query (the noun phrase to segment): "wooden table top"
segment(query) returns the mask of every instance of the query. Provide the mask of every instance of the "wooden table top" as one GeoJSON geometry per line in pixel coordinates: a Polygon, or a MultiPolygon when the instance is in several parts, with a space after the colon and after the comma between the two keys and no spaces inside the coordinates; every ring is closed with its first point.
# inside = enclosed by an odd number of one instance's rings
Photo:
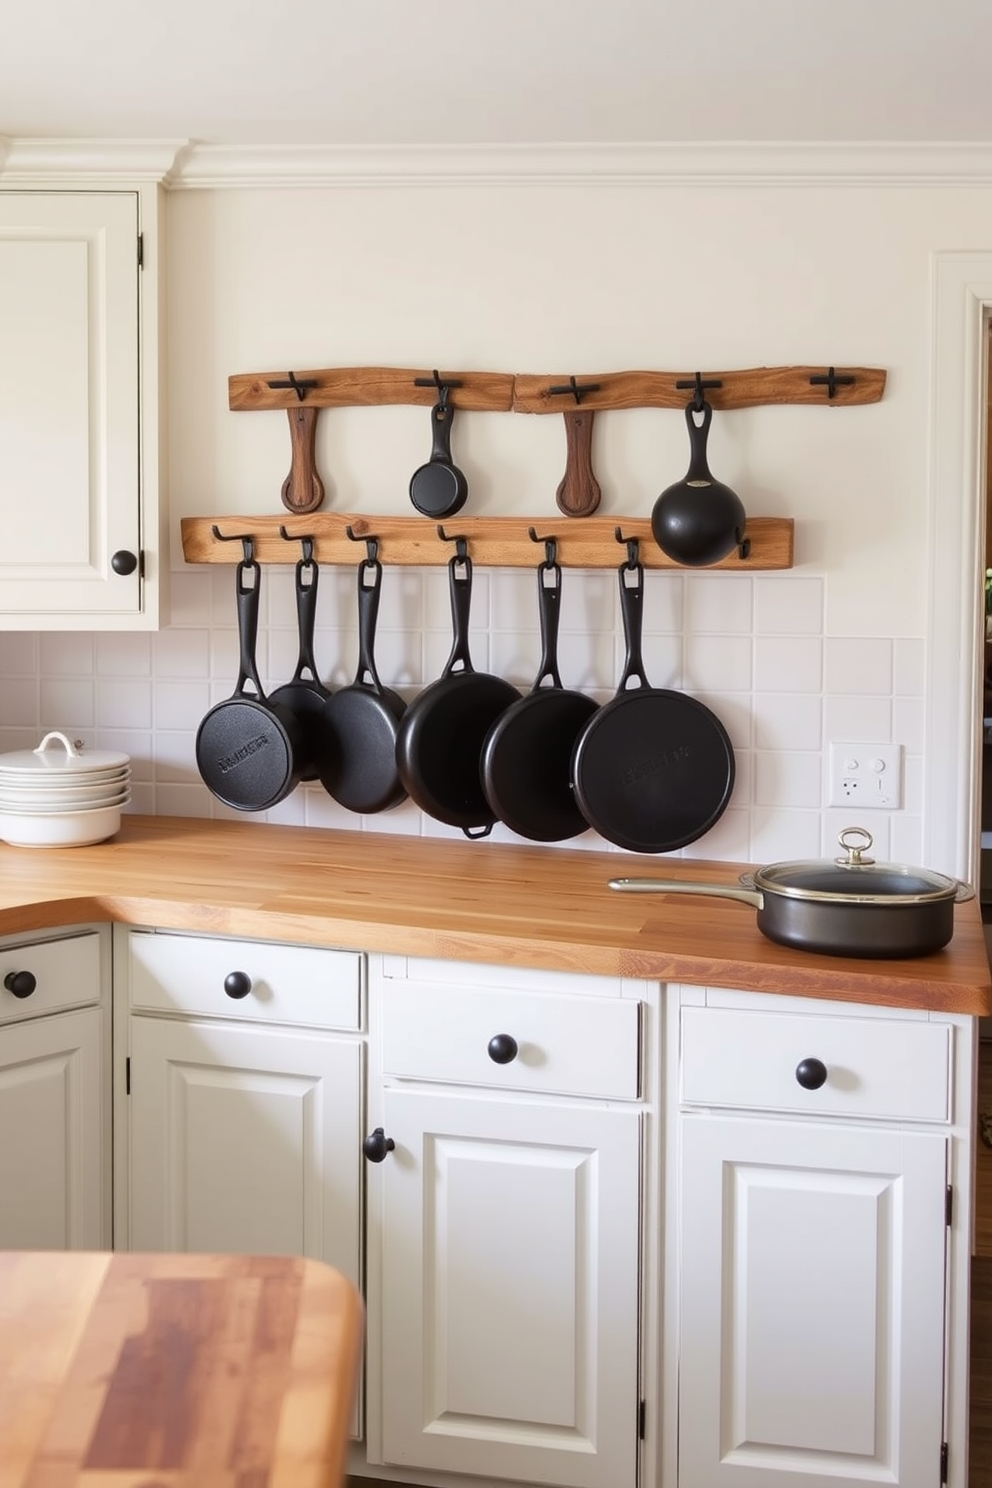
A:
{"type": "Polygon", "coordinates": [[[0,1252],[0,1488],[231,1488],[336,1488],[342,1479],[360,1347],[363,1309],[351,1284],[324,1263],[286,1257],[65,1252],[0,1252]]]}
{"type": "Polygon", "coordinates": [[[0,845],[0,935],[103,920],[195,932],[503,965],[706,985],[873,1004],[972,1014],[992,1013],[992,986],[979,907],[974,900],[955,906],[953,939],[943,950],[920,958],[880,960],[814,954],[775,944],[759,932],[751,906],[708,896],[618,894],[608,889],[609,878],[657,873],[691,882],[735,883],[745,865],[672,858],[659,861],[620,852],[403,836],[383,832],[319,829],[239,821],[126,815],[118,837],[86,848],[28,849],[0,845]]]}

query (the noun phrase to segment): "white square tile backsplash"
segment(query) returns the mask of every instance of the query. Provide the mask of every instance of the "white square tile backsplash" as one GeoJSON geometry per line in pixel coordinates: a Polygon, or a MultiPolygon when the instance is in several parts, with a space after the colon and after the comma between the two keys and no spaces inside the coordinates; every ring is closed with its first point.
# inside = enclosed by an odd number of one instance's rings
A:
{"type": "MultiPolygon", "coordinates": [[[[879,855],[913,862],[921,859],[924,645],[918,638],[824,637],[825,580],[820,576],[649,572],[645,576],[643,654],[649,684],[687,690],[718,713],[735,745],[736,781],[730,805],[715,827],[681,856],[755,862],[830,854],[847,814],[826,807],[828,742],[837,738],[901,743],[905,750],[905,798],[902,811],[869,813],[879,855]]],[[[233,567],[184,568],[173,574],[171,626],[157,634],[0,633],[0,749],[32,747],[44,731],[57,727],[95,747],[121,748],[133,757],[133,810],[154,814],[238,818],[209,795],[195,768],[195,736],[204,712],[233,691],[239,665],[233,567]]],[[[410,697],[440,674],[452,646],[447,570],[388,569],[383,574],[376,658],[382,682],[410,697]]],[[[563,683],[608,702],[616,690],[626,654],[614,573],[565,570],[562,579],[559,664],[563,683]]],[[[534,683],[541,652],[534,576],[515,571],[474,569],[470,643],[473,666],[505,676],[525,693],[534,683]]],[[[356,592],[357,566],[320,570],[315,655],[321,680],[333,688],[354,681],[357,667],[356,592]]],[[[260,818],[272,822],[461,838],[461,832],[427,818],[409,802],[379,816],[355,819],[316,784],[301,785],[289,799],[260,818]]],[[[260,599],[258,670],[268,690],[289,679],[297,665],[298,643],[293,566],[265,568],[260,599]]],[[[591,830],[561,850],[609,847],[591,830]]],[[[500,825],[487,841],[520,841],[500,825]]]]}

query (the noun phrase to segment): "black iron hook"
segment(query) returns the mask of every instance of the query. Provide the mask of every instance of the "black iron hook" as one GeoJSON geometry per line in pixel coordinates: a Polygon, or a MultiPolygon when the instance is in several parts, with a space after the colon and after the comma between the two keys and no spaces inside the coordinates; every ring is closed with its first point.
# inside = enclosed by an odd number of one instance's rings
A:
{"type": "Polygon", "coordinates": [[[467,538],[463,535],[450,536],[445,533],[443,525],[439,523],[436,527],[437,535],[441,541],[454,543],[456,547],[456,554],[458,561],[464,562],[468,555],[468,549],[467,538]]]}
{"type": "Polygon", "coordinates": [[[229,542],[241,541],[243,548],[243,562],[247,565],[252,565],[254,561],[254,540],[251,534],[238,534],[226,535],[221,533],[217,524],[212,524],[212,535],[216,541],[229,542]]]}
{"type": "Polygon", "coordinates": [[[826,386],[828,399],[833,399],[836,394],[837,387],[843,385],[853,385],[857,379],[852,375],[837,375],[834,366],[829,366],[827,374],[815,374],[809,377],[810,386],[826,386]]]}
{"type": "Polygon", "coordinates": [[[367,553],[366,563],[371,565],[377,562],[379,539],[373,535],[356,535],[350,522],[345,528],[346,535],[349,540],[355,542],[365,541],[367,553]]]}
{"type": "Polygon", "coordinates": [[[577,406],[581,404],[581,399],[584,394],[599,391],[601,385],[591,383],[579,385],[575,377],[570,375],[569,384],[552,386],[548,390],[549,394],[555,395],[571,393],[577,406]]]}
{"type": "Polygon", "coordinates": [[[268,381],[267,386],[271,389],[279,389],[292,388],[300,402],[304,401],[308,389],[316,388],[319,384],[317,379],[298,379],[293,371],[289,371],[286,379],[268,381]]]}
{"type": "Polygon", "coordinates": [[[694,412],[703,412],[706,403],[705,394],[706,389],[719,389],[723,386],[722,381],[714,379],[703,379],[701,373],[697,371],[692,380],[677,380],[675,385],[677,390],[687,390],[692,389],[694,394],[691,404],[694,412]]]}
{"type": "Polygon", "coordinates": [[[280,537],[287,541],[300,541],[302,549],[302,561],[305,567],[310,567],[313,563],[314,539],[312,535],[298,535],[289,533],[284,524],[280,524],[279,529],[280,537]]]}
{"type": "Polygon", "coordinates": [[[437,369],[433,369],[432,378],[414,378],[414,385],[420,387],[432,387],[436,389],[439,407],[446,411],[448,404],[448,396],[450,389],[462,387],[462,383],[458,380],[441,379],[437,369]]]}
{"type": "Polygon", "coordinates": [[[557,566],[557,538],[554,536],[542,538],[537,535],[535,527],[531,525],[528,529],[528,535],[531,541],[538,545],[543,542],[545,549],[545,556],[544,567],[552,568],[557,566]]]}
{"type": "Polygon", "coordinates": [[[627,552],[627,561],[625,566],[629,569],[635,569],[639,563],[639,539],[635,537],[624,538],[621,528],[617,526],[614,530],[615,540],[622,545],[626,544],[627,552]]]}

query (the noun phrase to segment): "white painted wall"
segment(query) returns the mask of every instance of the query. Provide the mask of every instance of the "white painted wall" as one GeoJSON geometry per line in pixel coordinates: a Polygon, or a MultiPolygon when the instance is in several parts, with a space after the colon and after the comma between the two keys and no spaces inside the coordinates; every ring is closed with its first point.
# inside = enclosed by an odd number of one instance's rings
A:
{"type": "MultiPolygon", "coordinates": [[[[882,403],[857,409],[775,407],[715,415],[709,449],[714,474],[738,490],[750,514],[796,518],[796,566],[788,575],[649,575],[645,665],[655,685],[686,687],[717,710],[735,739],[740,779],[727,815],[687,856],[761,860],[828,852],[847,815],[825,808],[824,760],[831,737],[903,742],[908,756],[904,809],[870,816],[883,854],[921,862],[929,462],[932,254],[992,246],[992,192],[976,187],[805,185],[433,186],[175,191],[168,202],[168,437],[174,580],[173,625],[156,637],[0,636],[0,674],[9,677],[0,746],[22,746],[39,727],[60,726],[132,749],[139,809],[223,814],[197,780],[192,745],[199,716],[232,688],[236,669],[232,571],[184,568],[177,531],[182,514],[281,513],[279,489],[290,462],[285,414],[229,412],[226,381],[230,373],[374,364],[583,375],[634,368],[688,370],[808,363],[884,366],[889,379],[882,403]]],[[[407,514],[409,474],[429,455],[429,418],[423,408],[324,410],[316,446],[330,510],[407,514]]],[[[454,425],[454,456],[470,480],[469,513],[560,518],[553,497],[564,466],[564,431],[557,417],[462,413],[454,425]]],[[[685,473],[687,448],[681,415],[667,410],[599,414],[593,456],[604,494],[601,515],[647,515],[659,490],[685,473]]],[[[383,680],[412,692],[442,667],[450,638],[444,573],[386,570],[380,657],[383,680]]],[[[565,573],[563,679],[609,697],[623,653],[610,575],[565,573]]],[[[529,686],[538,653],[528,576],[478,570],[473,659],[529,686]]],[[[332,685],[354,675],[353,574],[329,570],[322,577],[318,657],[332,685]]],[[[296,660],[290,568],[267,571],[261,669],[270,684],[287,679],[296,660]]],[[[273,819],[359,825],[310,787],[272,813],[273,819]]],[[[373,830],[449,832],[407,806],[363,825],[373,830]]]]}

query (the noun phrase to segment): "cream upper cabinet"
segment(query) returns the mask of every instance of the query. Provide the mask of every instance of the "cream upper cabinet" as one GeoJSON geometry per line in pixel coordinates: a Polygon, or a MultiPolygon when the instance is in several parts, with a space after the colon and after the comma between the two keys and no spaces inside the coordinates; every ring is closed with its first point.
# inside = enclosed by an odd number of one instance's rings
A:
{"type": "Polygon", "coordinates": [[[158,626],[159,557],[156,402],[158,384],[143,341],[157,342],[157,297],[145,276],[154,275],[153,228],[141,220],[149,199],[138,190],[0,190],[0,585],[0,629],[149,629],[158,626]]]}

